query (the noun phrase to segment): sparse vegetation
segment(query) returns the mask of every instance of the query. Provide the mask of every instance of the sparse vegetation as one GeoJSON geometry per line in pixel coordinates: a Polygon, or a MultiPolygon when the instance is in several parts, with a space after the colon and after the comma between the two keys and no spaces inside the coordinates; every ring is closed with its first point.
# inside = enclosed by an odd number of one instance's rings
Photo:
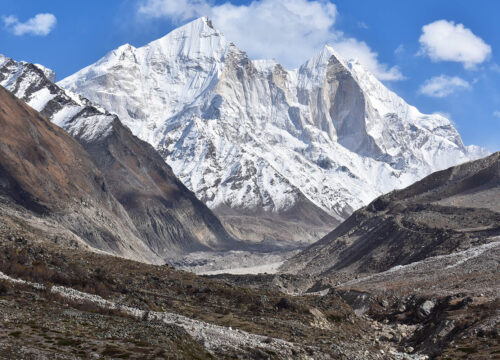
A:
{"type": "MultiPolygon", "coordinates": [[[[94,341],[77,343],[78,337],[66,336],[67,331],[87,334],[92,340],[93,336],[89,331],[93,326],[89,318],[100,317],[134,326],[142,322],[147,328],[151,322],[132,317],[118,310],[105,309],[90,302],[70,301],[49,291],[52,285],[64,286],[99,295],[112,301],[149,311],[169,311],[202,321],[266,336],[281,338],[285,340],[307,344],[314,343],[318,338],[325,339],[323,344],[314,351],[338,352],[328,346],[342,331],[351,335],[353,340],[359,338],[364,325],[341,324],[333,331],[310,327],[315,318],[309,312],[310,306],[319,306],[325,313],[330,306],[350,309],[335,296],[329,301],[318,305],[313,297],[293,297],[290,307],[278,309],[277,305],[284,294],[274,290],[261,290],[232,285],[225,281],[198,277],[192,273],[179,272],[169,267],[146,265],[118,258],[83,252],[75,249],[62,249],[58,244],[34,241],[27,235],[28,244],[0,240],[0,270],[10,276],[45,284],[48,290],[37,290],[34,295],[29,295],[25,301],[31,297],[38,298],[37,302],[49,307],[53,317],[63,309],[71,309],[79,314],[77,318],[65,316],[47,326],[47,322],[31,315],[27,316],[26,326],[22,331],[28,331],[27,339],[40,332],[44,342],[60,349],[71,349],[97,352],[102,355],[105,350],[114,357],[126,357],[155,348],[157,339],[139,335],[134,343],[120,335],[102,342],[110,347],[98,346],[95,351],[90,348],[94,341]],[[43,332],[44,327],[51,329],[43,332]]],[[[189,358],[209,359],[210,355],[199,347],[193,347],[189,341],[179,351],[189,358]]],[[[272,358],[276,356],[259,350],[247,350],[257,357],[264,355],[272,358]]],[[[168,340],[181,346],[176,335],[168,340]]],[[[26,289],[24,293],[33,293],[34,289],[26,289]]],[[[218,357],[223,354],[230,354],[226,348],[218,357]]],[[[151,325],[162,329],[166,325],[151,325]]],[[[10,296],[9,301],[20,298],[10,296]]]]}

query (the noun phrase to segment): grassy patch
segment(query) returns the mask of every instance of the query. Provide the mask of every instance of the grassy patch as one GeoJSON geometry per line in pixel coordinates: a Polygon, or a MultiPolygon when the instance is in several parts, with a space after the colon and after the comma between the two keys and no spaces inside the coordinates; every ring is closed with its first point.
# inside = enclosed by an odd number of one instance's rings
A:
{"type": "Polygon", "coordinates": [[[462,348],[458,348],[458,350],[467,354],[470,354],[477,353],[477,349],[473,347],[460,347],[462,348]]]}
{"type": "Polygon", "coordinates": [[[81,341],[76,339],[64,338],[58,338],[57,341],[57,345],[60,346],[77,346],[81,344],[83,342],[81,341]]]}
{"type": "Polygon", "coordinates": [[[102,352],[101,354],[104,356],[108,356],[116,358],[129,358],[130,355],[126,353],[125,353],[120,349],[116,347],[108,345],[102,352]]]}

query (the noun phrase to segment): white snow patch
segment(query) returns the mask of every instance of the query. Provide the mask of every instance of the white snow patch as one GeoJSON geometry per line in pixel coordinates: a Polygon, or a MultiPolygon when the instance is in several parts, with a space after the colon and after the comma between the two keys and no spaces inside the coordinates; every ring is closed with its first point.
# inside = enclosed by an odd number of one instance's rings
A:
{"type": "Polygon", "coordinates": [[[42,88],[37,92],[33,94],[32,94],[31,98],[27,103],[33,108],[38,111],[42,111],[48,102],[53,99],[56,95],[57,94],[52,94],[48,88],[42,88]]]}

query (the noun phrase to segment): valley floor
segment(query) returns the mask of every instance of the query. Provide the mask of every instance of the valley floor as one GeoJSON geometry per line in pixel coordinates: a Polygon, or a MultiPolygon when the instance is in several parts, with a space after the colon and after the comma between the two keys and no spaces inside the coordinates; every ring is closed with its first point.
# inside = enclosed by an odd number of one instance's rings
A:
{"type": "Polygon", "coordinates": [[[200,275],[233,274],[258,274],[262,273],[273,274],[278,271],[279,266],[283,264],[285,260],[297,254],[300,250],[294,250],[272,251],[238,251],[216,252],[196,252],[188,254],[180,258],[167,260],[167,263],[172,265],[177,268],[186,271],[190,271],[200,275]]]}
{"type": "MultiPolygon", "coordinates": [[[[24,220],[2,213],[0,219],[0,358],[50,359],[100,358],[161,359],[361,359],[492,359],[500,354],[498,271],[498,240],[448,256],[434,257],[373,276],[361,276],[349,282],[327,277],[319,282],[311,277],[272,273],[283,259],[276,252],[238,251],[213,254],[209,261],[204,253],[194,253],[178,265],[190,271],[182,271],[169,265],[155,266],[89,251],[74,242],[64,240],[64,233],[56,238],[43,227],[34,227],[24,220]],[[216,273],[229,272],[228,268],[246,275],[216,273]],[[213,275],[198,276],[191,271],[213,275]],[[457,271],[468,276],[456,278],[457,271]]],[[[299,250],[289,249],[290,255],[299,250]]]]}

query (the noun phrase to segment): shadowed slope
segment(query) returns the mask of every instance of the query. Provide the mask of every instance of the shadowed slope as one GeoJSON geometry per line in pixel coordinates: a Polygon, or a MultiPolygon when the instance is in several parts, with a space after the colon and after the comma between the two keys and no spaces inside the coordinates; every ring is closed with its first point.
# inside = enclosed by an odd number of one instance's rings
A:
{"type": "Polygon", "coordinates": [[[51,123],[37,112],[17,99],[4,88],[0,87],[0,167],[0,193],[4,199],[13,205],[18,205],[36,214],[55,221],[78,236],[81,241],[95,248],[123,256],[141,260],[149,259],[153,262],[160,261],[150,250],[145,248],[133,224],[125,211],[108,190],[104,178],[81,145],[59,128],[51,123]]]}
{"type": "Polygon", "coordinates": [[[5,58],[0,67],[0,84],[7,87],[18,97],[34,107],[54,123],[60,126],[81,143],[105,178],[110,192],[123,206],[147,247],[163,258],[187,251],[233,248],[239,245],[225,230],[215,215],[182,184],[173,173],[171,169],[150,145],[134,136],[120,121],[115,115],[109,114],[86,99],[60,88],[49,80],[43,70],[32,64],[5,58]]]}
{"type": "Polygon", "coordinates": [[[215,215],[202,203],[176,178],[171,169],[150,145],[133,136],[129,129],[115,119],[112,125],[112,135],[89,142],[82,141],[82,143],[98,166],[103,172],[112,193],[124,207],[136,225],[148,246],[163,256],[171,255],[171,251],[185,251],[219,249],[235,246],[235,242],[227,233],[215,215]]]}

